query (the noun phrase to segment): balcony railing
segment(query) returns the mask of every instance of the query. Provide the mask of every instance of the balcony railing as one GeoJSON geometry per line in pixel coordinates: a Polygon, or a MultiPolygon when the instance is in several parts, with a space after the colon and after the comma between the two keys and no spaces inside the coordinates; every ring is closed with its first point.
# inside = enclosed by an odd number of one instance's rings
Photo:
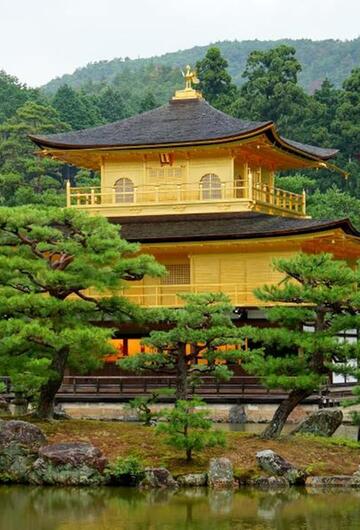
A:
{"type": "MultiPolygon", "coordinates": [[[[239,307],[253,305],[257,306],[261,304],[258,299],[254,296],[253,291],[254,286],[250,286],[247,290],[239,284],[231,283],[187,284],[164,285],[160,284],[149,285],[143,284],[138,284],[131,282],[128,287],[121,291],[121,295],[123,295],[131,301],[144,307],[180,307],[184,305],[184,301],[181,298],[181,294],[190,293],[222,292],[228,296],[232,304],[239,307]]],[[[95,290],[88,290],[87,293],[92,296],[100,296],[95,290]]],[[[107,296],[103,292],[101,296],[107,296]]]]}
{"type": "Polygon", "coordinates": [[[236,186],[223,181],[220,186],[207,188],[201,185],[187,184],[168,184],[135,186],[131,188],[120,190],[115,187],[73,187],[67,186],[67,206],[90,209],[96,209],[108,207],[125,210],[132,206],[144,207],[158,205],[170,205],[213,203],[240,203],[257,205],[264,206],[302,216],[306,215],[306,199],[305,194],[296,194],[261,183],[249,186],[247,181],[241,181],[236,186]]]}

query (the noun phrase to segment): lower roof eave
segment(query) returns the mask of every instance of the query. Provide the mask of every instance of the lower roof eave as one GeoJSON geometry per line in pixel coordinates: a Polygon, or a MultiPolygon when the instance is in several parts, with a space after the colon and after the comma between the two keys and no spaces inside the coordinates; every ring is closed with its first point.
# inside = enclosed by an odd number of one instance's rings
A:
{"type": "Polygon", "coordinates": [[[313,234],[339,229],[360,242],[360,234],[348,219],[330,220],[317,220],[301,218],[292,218],[273,216],[255,212],[248,212],[237,214],[199,214],[168,216],[152,216],[137,218],[108,218],[111,223],[122,225],[122,234],[128,241],[136,241],[144,244],[151,243],[168,243],[258,239],[287,237],[300,235],[313,234]]]}

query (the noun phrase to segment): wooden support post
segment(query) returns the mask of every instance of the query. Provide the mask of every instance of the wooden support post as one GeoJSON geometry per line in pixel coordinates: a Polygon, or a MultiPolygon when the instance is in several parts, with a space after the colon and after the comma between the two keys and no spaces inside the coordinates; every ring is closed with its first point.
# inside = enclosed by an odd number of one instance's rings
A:
{"type": "Polygon", "coordinates": [[[70,181],[69,178],[66,182],[66,206],[69,207],[71,206],[71,194],[70,181]]]}
{"type": "Polygon", "coordinates": [[[302,195],[302,211],[303,215],[306,215],[306,194],[305,190],[303,190],[302,195]]]}
{"type": "Polygon", "coordinates": [[[248,196],[251,201],[254,199],[253,188],[254,183],[253,182],[253,175],[251,169],[252,168],[247,167],[248,183],[248,196]]]}

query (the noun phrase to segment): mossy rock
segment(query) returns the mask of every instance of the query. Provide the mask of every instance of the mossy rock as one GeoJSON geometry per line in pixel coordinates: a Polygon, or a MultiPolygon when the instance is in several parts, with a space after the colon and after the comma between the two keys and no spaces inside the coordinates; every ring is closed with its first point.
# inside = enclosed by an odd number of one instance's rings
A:
{"type": "Polygon", "coordinates": [[[27,483],[33,465],[38,456],[38,451],[41,445],[47,442],[43,433],[38,427],[23,421],[12,420],[10,421],[0,421],[0,482],[27,483]]]}
{"type": "Polygon", "coordinates": [[[99,449],[88,443],[66,443],[43,446],[39,451],[39,457],[34,463],[29,474],[29,482],[35,484],[85,486],[92,486],[104,484],[107,480],[104,472],[107,462],[99,449]]]}

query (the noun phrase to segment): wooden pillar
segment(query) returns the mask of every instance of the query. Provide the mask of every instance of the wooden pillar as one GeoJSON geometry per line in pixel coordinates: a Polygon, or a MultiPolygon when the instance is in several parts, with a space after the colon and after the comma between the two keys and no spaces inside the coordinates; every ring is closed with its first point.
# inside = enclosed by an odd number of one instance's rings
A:
{"type": "Polygon", "coordinates": [[[71,206],[71,195],[70,180],[67,180],[66,183],[66,206],[69,207],[71,206]]]}

